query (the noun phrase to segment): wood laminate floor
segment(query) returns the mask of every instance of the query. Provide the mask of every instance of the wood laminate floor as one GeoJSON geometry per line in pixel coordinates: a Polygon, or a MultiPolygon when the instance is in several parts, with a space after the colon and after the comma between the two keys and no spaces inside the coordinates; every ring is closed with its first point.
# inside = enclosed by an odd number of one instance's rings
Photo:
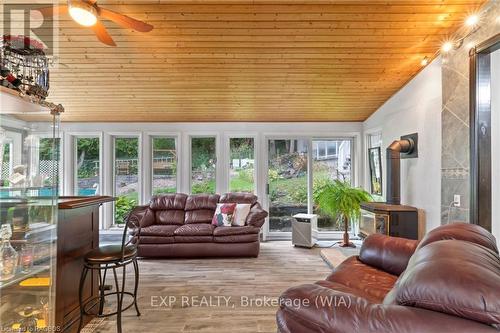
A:
{"type": "MultiPolygon", "coordinates": [[[[162,333],[177,332],[276,332],[275,315],[277,307],[268,300],[276,300],[280,293],[289,287],[305,283],[311,283],[324,278],[329,274],[330,270],[320,256],[320,248],[310,249],[294,248],[290,242],[268,242],[261,244],[261,252],[259,258],[211,259],[140,260],[140,268],[139,305],[142,315],[137,317],[133,308],[126,311],[122,320],[124,332],[162,333]]],[[[116,317],[110,317],[103,321],[94,332],[116,332],[116,317]]],[[[132,280],[128,279],[127,286],[132,288],[132,280]]],[[[112,306],[116,302],[114,297],[108,305],[112,306]]],[[[130,268],[127,276],[132,277],[130,268]]]]}

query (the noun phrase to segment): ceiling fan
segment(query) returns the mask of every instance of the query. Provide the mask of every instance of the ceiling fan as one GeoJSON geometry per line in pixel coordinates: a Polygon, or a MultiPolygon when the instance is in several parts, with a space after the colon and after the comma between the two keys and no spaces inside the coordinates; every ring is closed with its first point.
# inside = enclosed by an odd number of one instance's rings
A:
{"type": "Polygon", "coordinates": [[[97,5],[97,0],[68,0],[68,4],[64,5],[47,7],[36,9],[39,11],[45,16],[51,16],[65,14],[69,14],[74,21],[83,26],[91,28],[94,32],[99,40],[103,43],[110,46],[116,46],[116,44],[101,21],[101,19],[107,19],[112,21],[124,28],[129,28],[141,32],[148,32],[152,30],[153,26],[120,13],[108,9],[102,8],[97,5]]]}

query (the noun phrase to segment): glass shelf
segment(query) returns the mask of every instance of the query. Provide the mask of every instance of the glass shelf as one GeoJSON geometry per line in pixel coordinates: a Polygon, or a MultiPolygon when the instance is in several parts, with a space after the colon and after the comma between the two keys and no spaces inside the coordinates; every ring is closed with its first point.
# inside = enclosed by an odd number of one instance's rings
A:
{"type": "MultiPolygon", "coordinates": [[[[18,283],[22,283],[22,282],[41,273],[46,272],[50,269],[50,266],[33,266],[33,268],[27,273],[23,273],[19,268],[18,271],[14,277],[6,281],[0,282],[0,290],[7,288],[11,286],[18,285],[18,283]]],[[[26,285],[24,286],[20,286],[25,288],[34,287],[41,287],[43,286],[41,285],[26,285]]],[[[46,286],[44,285],[43,285],[44,288],[46,286]]]]}

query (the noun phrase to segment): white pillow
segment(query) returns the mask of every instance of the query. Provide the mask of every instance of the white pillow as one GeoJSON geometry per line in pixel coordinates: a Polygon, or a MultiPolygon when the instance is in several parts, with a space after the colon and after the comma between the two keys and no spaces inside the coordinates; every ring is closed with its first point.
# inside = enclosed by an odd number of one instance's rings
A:
{"type": "Polygon", "coordinates": [[[248,215],[250,211],[251,205],[252,204],[237,204],[234,213],[233,217],[232,226],[245,226],[245,222],[248,215]]]}

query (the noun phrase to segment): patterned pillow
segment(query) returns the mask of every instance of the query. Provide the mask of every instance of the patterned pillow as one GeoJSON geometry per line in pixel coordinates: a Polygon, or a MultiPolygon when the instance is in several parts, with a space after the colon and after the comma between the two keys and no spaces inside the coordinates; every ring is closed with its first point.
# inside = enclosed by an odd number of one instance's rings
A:
{"type": "Polygon", "coordinates": [[[212,224],[216,226],[231,226],[233,218],[233,215],[236,207],[236,203],[218,203],[212,220],[212,224]]]}

